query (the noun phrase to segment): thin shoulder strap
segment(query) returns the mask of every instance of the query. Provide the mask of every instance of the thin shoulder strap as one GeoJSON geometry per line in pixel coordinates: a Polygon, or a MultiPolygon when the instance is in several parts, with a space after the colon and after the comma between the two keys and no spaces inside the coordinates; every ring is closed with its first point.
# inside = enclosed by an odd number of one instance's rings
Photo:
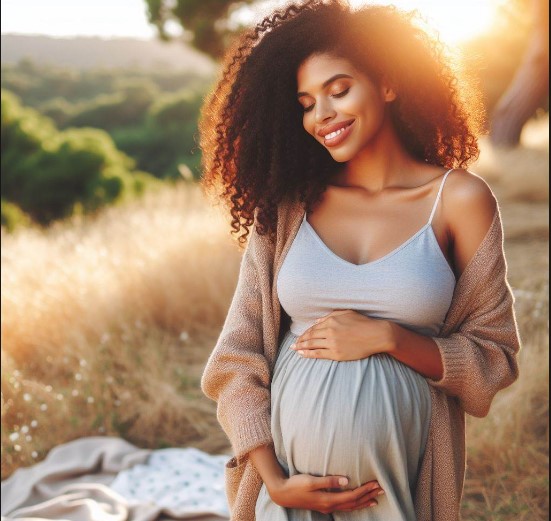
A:
{"type": "Polygon", "coordinates": [[[453,169],[448,170],[444,175],[434,204],[429,219],[428,224],[430,224],[431,223],[441,196],[442,190],[447,177],[449,173],[453,171],[455,169],[451,168],[453,169]]]}

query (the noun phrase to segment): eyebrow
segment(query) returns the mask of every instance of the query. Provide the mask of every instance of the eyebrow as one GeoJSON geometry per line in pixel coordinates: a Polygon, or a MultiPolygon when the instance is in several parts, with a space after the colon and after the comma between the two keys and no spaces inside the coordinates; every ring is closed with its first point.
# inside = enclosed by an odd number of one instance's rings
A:
{"type": "MultiPolygon", "coordinates": [[[[339,79],[344,78],[348,78],[353,79],[353,77],[347,74],[336,74],[325,81],[323,82],[322,87],[324,88],[331,83],[339,79]]],[[[306,92],[298,92],[297,94],[297,98],[299,98],[309,94],[306,92]]]]}

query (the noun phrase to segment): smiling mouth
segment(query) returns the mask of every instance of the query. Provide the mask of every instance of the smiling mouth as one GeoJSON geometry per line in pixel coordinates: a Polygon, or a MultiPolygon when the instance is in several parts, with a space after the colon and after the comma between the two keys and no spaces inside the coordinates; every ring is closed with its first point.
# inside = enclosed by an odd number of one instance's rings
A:
{"type": "Polygon", "coordinates": [[[351,132],[352,127],[355,121],[354,119],[352,122],[345,126],[339,129],[324,136],[324,145],[329,147],[336,146],[343,142],[348,136],[351,132]]]}

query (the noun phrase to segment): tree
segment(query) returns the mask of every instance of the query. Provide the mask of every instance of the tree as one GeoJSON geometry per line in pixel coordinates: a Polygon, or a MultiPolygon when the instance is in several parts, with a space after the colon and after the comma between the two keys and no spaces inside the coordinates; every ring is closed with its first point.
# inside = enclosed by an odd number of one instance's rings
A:
{"type": "Polygon", "coordinates": [[[549,5],[547,0],[532,0],[531,5],[534,29],[523,59],[510,85],[498,102],[493,115],[490,137],[493,143],[498,146],[514,146],[518,144],[523,126],[541,104],[549,89],[549,5]]]}
{"type": "Polygon", "coordinates": [[[146,0],[148,21],[156,26],[161,39],[169,41],[170,37],[166,29],[167,22],[176,21],[186,30],[191,33],[191,44],[198,49],[218,59],[223,53],[236,27],[232,28],[228,20],[234,8],[254,2],[252,0],[146,0]]]}
{"type": "Polygon", "coordinates": [[[10,213],[14,218],[16,210],[5,203],[15,204],[37,222],[44,224],[71,215],[77,207],[84,212],[92,212],[104,205],[112,203],[124,196],[143,192],[146,183],[154,183],[153,177],[135,170],[133,160],[117,149],[113,141],[106,132],[94,128],[70,129],[60,132],[51,121],[33,109],[22,106],[18,98],[9,92],[2,90],[1,141],[1,161],[2,173],[0,186],[3,200],[3,218],[10,213]]]}

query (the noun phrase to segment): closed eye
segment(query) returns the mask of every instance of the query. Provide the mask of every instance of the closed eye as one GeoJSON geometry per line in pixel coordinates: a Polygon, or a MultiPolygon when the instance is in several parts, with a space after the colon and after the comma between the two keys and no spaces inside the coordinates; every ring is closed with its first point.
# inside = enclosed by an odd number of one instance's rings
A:
{"type": "Polygon", "coordinates": [[[332,97],[339,98],[343,97],[344,96],[349,92],[350,88],[347,88],[339,93],[333,94],[332,97]]]}
{"type": "MultiPolygon", "coordinates": [[[[336,98],[341,98],[343,97],[349,92],[350,88],[348,88],[336,94],[332,94],[331,97],[336,98]]],[[[313,109],[314,105],[313,103],[312,105],[303,108],[304,113],[305,112],[309,112],[313,109]]]]}

